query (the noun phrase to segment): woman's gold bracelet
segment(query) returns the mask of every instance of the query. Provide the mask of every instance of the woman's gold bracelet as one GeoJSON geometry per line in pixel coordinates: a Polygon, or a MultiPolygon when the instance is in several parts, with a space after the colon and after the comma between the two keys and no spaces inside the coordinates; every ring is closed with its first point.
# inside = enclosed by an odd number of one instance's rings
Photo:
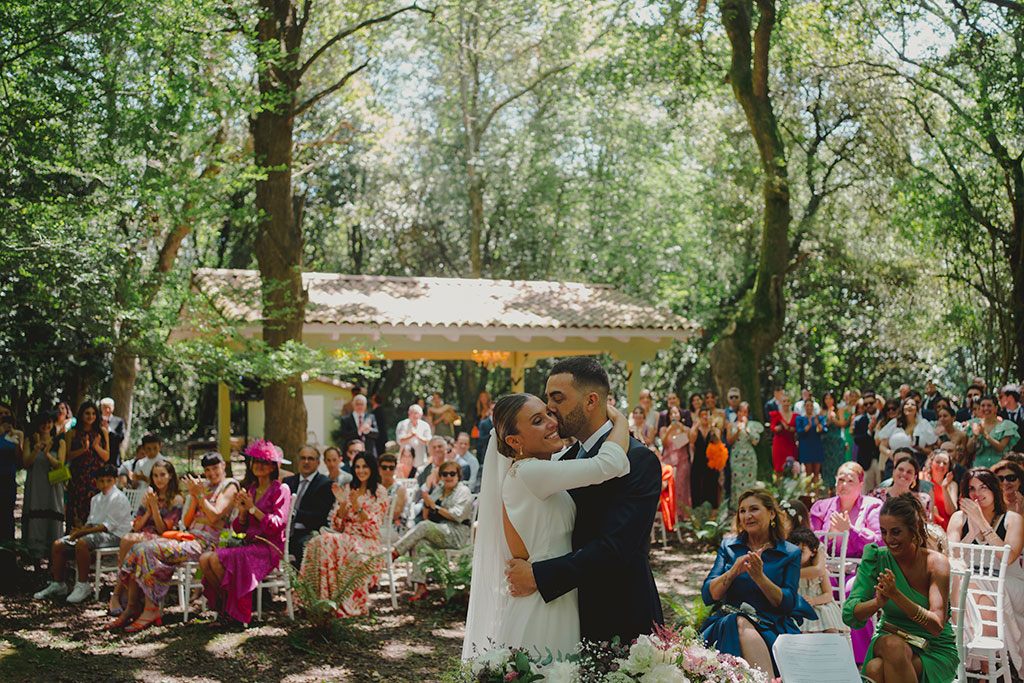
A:
{"type": "Polygon", "coordinates": [[[921,625],[925,625],[928,620],[928,616],[927,611],[923,609],[920,605],[917,605],[917,610],[912,618],[913,621],[921,625]]]}

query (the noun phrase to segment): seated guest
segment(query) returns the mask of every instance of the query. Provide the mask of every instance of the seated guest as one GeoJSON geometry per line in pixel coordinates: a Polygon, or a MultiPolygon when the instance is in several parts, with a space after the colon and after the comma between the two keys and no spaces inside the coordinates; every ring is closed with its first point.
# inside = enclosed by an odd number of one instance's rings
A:
{"type": "MultiPolygon", "coordinates": [[[[815,531],[838,532],[848,532],[847,558],[861,558],[865,547],[871,543],[879,543],[881,539],[878,521],[878,515],[883,502],[871,496],[863,495],[864,470],[857,462],[847,462],[840,466],[836,480],[836,497],[819,500],[813,504],[810,511],[811,528],[815,531]]],[[[873,626],[868,622],[863,629],[854,629],[851,634],[856,662],[862,662],[873,634],[873,626]]],[[[849,564],[849,572],[844,590],[848,594],[853,585],[855,564],[849,564]]]]}
{"type": "Polygon", "coordinates": [[[978,545],[1010,546],[1009,562],[1004,587],[1006,603],[1004,607],[1006,638],[1011,660],[1018,671],[1024,670],[1024,571],[1021,554],[1024,547],[1024,521],[1020,514],[1007,510],[998,478],[990,471],[981,467],[970,469],[961,482],[961,488],[966,497],[960,500],[960,509],[951,517],[948,529],[949,541],[953,543],[970,543],[978,545]]]}
{"type": "Polygon", "coordinates": [[[134,460],[124,460],[119,469],[119,478],[121,487],[127,489],[145,490],[150,485],[150,474],[155,464],[165,460],[161,453],[161,439],[153,434],[145,434],[136,452],[134,460]]]}
{"type": "Polygon", "coordinates": [[[332,479],[318,472],[320,457],[319,451],[311,445],[304,445],[298,450],[298,473],[285,478],[282,483],[287,486],[295,497],[289,548],[289,552],[295,559],[293,563],[297,566],[301,563],[303,548],[312,532],[316,531],[327,524],[329,514],[334,501],[331,491],[332,479]]]}
{"type": "Polygon", "coordinates": [[[419,485],[426,490],[431,490],[440,482],[439,479],[438,469],[441,464],[446,461],[447,449],[447,445],[443,437],[439,436],[435,436],[430,439],[427,449],[428,455],[428,461],[426,465],[420,467],[416,478],[419,485]]]}
{"type": "Polygon", "coordinates": [[[415,458],[415,453],[413,447],[408,445],[401,447],[399,455],[399,463],[396,469],[396,478],[401,479],[409,479],[416,478],[417,474],[417,469],[414,464],[415,458]]]}
{"type": "Polygon", "coordinates": [[[479,461],[475,455],[470,451],[471,439],[469,434],[465,432],[460,432],[455,442],[455,448],[456,460],[463,468],[463,472],[465,476],[464,480],[474,494],[479,492],[481,471],[479,461]]]}
{"type": "Polygon", "coordinates": [[[63,535],[64,505],[64,482],[51,483],[49,473],[64,466],[64,441],[56,436],[54,432],[57,416],[55,410],[41,414],[30,432],[29,442],[23,456],[24,466],[28,471],[25,484],[22,514],[22,538],[38,572],[42,560],[49,552],[54,542],[63,535]]]}
{"type": "Polygon", "coordinates": [[[352,464],[356,455],[365,451],[365,445],[360,439],[352,439],[346,442],[345,449],[345,457],[341,465],[341,470],[349,474],[353,474],[352,469],[352,464]]]}
{"type": "Polygon", "coordinates": [[[785,522],[771,493],[763,489],[749,489],[739,496],[735,523],[736,535],[726,537],[719,548],[715,563],[703,585],[702,596],[705,603],[717,607],[703,624],[702,635],[706,642],[720,651],[744,658],[752,665],[773,677],[774,663],[771,649],[778,635],[801,633],[796,618],[816,619],[814,611],[798,594],[802,554],[798,547],[786,541],[785,522]],[[757,613],[749,617],[723,607],[740,610],[743,605],[750,605],[757,613]]]}
{"type": "Polygon", "coordinates": [[[926,464],[925,471],[928,481],[932,486],[932,521],[946,531],[950,518],[957,508],[958,494],[958,487],[952,469],[952,463],[949,451],[942,448],[938,448],[932,452],[926,464]]]}
{"type": "Polygon", "coordinates": [[[835,633],[843,631],[842,616],[839,603],[835,601],[826,564],[826,554],[816,533],[809,528],[801,526],[792,529],[787,540],[801,549],[802,557],[799,594],[812,606],[818,617],[816,620],[804,619],[801,628],[802,633],[818,633],[822,632],[835,633]]]}
{"type": "Polygon", "coordinates": [[[381,478],[381,482],[386,489],[388,496],[396,496],[391,523],[393,528],[398,534],[405,533],[405,511],[408,498],[406,487],[395,479],[397,460],[394,454],[386,453],[379,458],[379,467],[381,478]]]}
{"type": "Polygon", "coordinates": [[[1006,509],[1024,515],[1024,468],[1019,463],[1008,460],[1002,460],[990,469],[996,476],[1002,488],[1006,509]]]}
{"type": "Polygon", "coordinates": [[[217,547],[222,529],[227,522],[239,488],[236,480],[226,477],[224,460],[217,451],[208,451],[201,459],[206,481],[188,474],[183,480],[189,495],[184,508],[184,522],[189,536],[178,538],[159,537],[133,545],[121,565],[120,581],[128,585],[128,604],[121,616],[108,627],[112,629],[128,625],[131,632],[139,631],[155,623],[162,624],[161,608],[175,570],[181,563],[198,561],[202,553],[217,547]],[[140,592],[144,597],[144,609],[141,603],[140,592]]]}
{"type": "MultiPolygon", "coordinates": [[[[472,495],[468,487],[460,482],[461,469],[455,461],[447,461],[437,467],[440,483],[434,486],[423,497],[423,518],[395,544],[395,556],[410,553],[415,559],[416,551],[422,544],[438,548],[457,549],[467,544],[470,537],[470,519],[472,515],[472,495]]],[[[411,601],[417,601],[423,598],[427,592],[426,575],[415,561],[409,577],[415,588],[411,601]]]]}
{"type": "Polygon", "coordinates": [[[327,471],[326,476],[341,487],[353,480],[351,473],[344,471],[341,467],[342,456],[341,452],[338,448],[331,446],[324,450],[323,458],[327,471]]]}
{"type": "Polygon", "coordinates": [[[884,481],[872,492],[873,496],[883,501],[906,493],[913,493],[931,518],[932,499],[928,492],[932,487],[931,482],[921,482],[920,477],[920,467],[917,461],[917,457],[908,449],[900,448],[894,454],[895,462],[891,478],[884,481]]]}
{"type": "Polygon", "coordinates": [[[252,594],[259,582],[277,566],[285,553],[284,542],[290,507],[290,490],[278,480],[280,464],[284,462],[280,449],[268,441],[257,439],[245,449],[249,460],[247,474],[241,490],[235,496],[235,506],[238,514],[233,524],[234,532],[245,535],[243,546],[225,547],[203,553],[200,557],[200,567],[203,573],[204,594],[208,603],[218,612],[245,624],[251,620],[252,594]]]}
{"type": "Polygon", "coordinates": [[[354,396],[352,400],[352,412],[342,417],[340,423],[341,442],[346,443],[353,440],[359,440],[364,446],[365,451],[375,455],[379,431],[375,415],[367,410],[367,398],[362,394],[354,396]]]}
{"type": "MultiPolygon", "coordinates": [[[[382,485],[376,459],[369,452],[358,453],[353,464],[354,476],[352,483],[343,487],[332,485],[334,504],[330,517],[332,532],[323,532],[310,539],[299,573],[309,585],[317,585],[320,599],[338,600],[336,593],[345,577],[339,570],[344,567],[363,562],[381,553],[387,524],[386,515],[388,503],[387,489],[382,485]]],[[[375,574],[364,578],[352,592],[337,604],[336,614],[341,618],[368,613],[368,593],[376,578],[375,574]]],[[[380,567],[380,558],[373,560],[380,567]]]]}
{"type": "MultiPolygon", "coordinates": [[[[135,544],[159,537],[166,531],[175,529],[182,514],[183,498],[179,493],[179,481],[172,464],[167,461],[160,461],[153,466],[149,475],[151,483],[149,491],[144,495],[133,522],[132,530],[121,538],[118,555],[118,567],[122,564],[128,552],[135,544]]],[[[126,584],[119,579],[111,595],[108,614],[116,617],[122,613],[122,597],[125,593],[126,584]]]]}
{"type": "Polygon", "coordinates": [[[50,568],[54,578],[47,587],[35,594],[36,600],[67,595],[68,603],[81,603],[93,592],[88,577],[94,550],[99,548],[118,547],[121,537],[130,530],[132,517],[128,499],[116,486],[117,470],[113,465],[104,464],[97,470],[95,484],[99,491],[90,501],[88,516],[83,526],[74,529],[67,535],[53,542],[50,568]],[[64,583],[66,570],[66,553],[73,547],[77,570],[77,580],[70,596],[64,583]]]}
{"type": "Polygon", "coordinates": [[[872,544],[866,545],[851,593],[843,608],[844,622],[853,628],[862,628],[873,615],[879,615],[878,630],[868,649],[862,673],[877,683],[949,683],[956,675],[958,659],[954,636],[949,622],[950,565],[945,555],[927,548],[925,526],[928,516],[917,497],[908,492],[885,500],[878,519],[885,548],[872,544]],[[921,648],[889,630],[894,629],[925,639],[928,647],[921,648]]]}

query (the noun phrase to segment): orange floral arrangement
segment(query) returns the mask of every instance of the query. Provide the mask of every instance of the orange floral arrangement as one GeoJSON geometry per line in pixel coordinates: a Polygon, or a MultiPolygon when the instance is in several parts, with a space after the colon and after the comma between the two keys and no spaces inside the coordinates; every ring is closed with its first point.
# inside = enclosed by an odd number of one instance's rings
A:
{"type": "Polygon", "coordinates": [[[709,468],[721,471],[725,466],[727,462],[729,454],[726,445],[720,441],[716,441],[708,444],[706,450],[706,455],[709,468]]]}

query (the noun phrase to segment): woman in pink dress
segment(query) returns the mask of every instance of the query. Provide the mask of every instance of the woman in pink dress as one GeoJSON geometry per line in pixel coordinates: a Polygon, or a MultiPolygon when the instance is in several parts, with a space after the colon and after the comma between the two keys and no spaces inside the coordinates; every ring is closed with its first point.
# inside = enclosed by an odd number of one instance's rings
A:
{"type": "MultiPolygon", "coordinates": [[[[306,585],[317,584],[319,597],[325,600],[335,600],[335,593],[344,579],[344,570],[350,566],[377,557],[378,570],[383,568],[382,552],[388,501],[387,489],[382,485],[376,459],[371,454],[363,452],[355,456],[352,464],[354,480],[343,487],[332,486],[336,501],[329,518],[334,533],[324,532],[312,537],[305,547],[300,573],[306,585]]],[[[365,614],[369,612],[368,592],[377,578],[373,575],[364,579],[350,595],[342,597],[337,603],[336,616],[345,617],[365,614]]]]}
{"type": "Polygon", "coordinates": [[[661,430],[660,436],[662,443],[662,462],[674,467],[675,503],[680,519],[688,519],[689,511],[692,506],[690,491],[690,465],[689,430],[682,420],[681,409],[677,406],[671,406],[668,411],[669,424],[661,430]]]}
{"type": "Polygon", "coordinates": [[[221,613],[247,625],[251,620],[252,594],[259,582],[278,566],[283,555],[291,500],[290,490],[278,480],[279,466],[284,461],[280,450],[268,441],[257,439],[246,450],[246,456],[250,457],[248,471],[241,490],[235,495],[235,504],[238,514],[233,524],[234,532],[245,534],[245,540],[242,546],[220,548],[202,554],[199,559],[203,577],[204,594],[209,605],[221,613]]]}

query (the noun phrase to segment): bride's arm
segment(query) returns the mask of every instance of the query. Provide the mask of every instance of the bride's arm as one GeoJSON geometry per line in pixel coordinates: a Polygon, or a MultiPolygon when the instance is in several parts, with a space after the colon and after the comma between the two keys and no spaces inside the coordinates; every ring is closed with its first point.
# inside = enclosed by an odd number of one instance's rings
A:
{"type": "Polygon", "coordinates": [[[613,422],[613,429],[595,456],[591,458],[555,461],[542,460],[533,458],[521,461],[515,474],[534,495],[542,500],[560,491],[601,483],[610,479],[628,474],[630,470],[629,462],[624,446],[628,446],[629,433],[626,418],[617,410],[610,408],[609,415],[613,422]]]}

